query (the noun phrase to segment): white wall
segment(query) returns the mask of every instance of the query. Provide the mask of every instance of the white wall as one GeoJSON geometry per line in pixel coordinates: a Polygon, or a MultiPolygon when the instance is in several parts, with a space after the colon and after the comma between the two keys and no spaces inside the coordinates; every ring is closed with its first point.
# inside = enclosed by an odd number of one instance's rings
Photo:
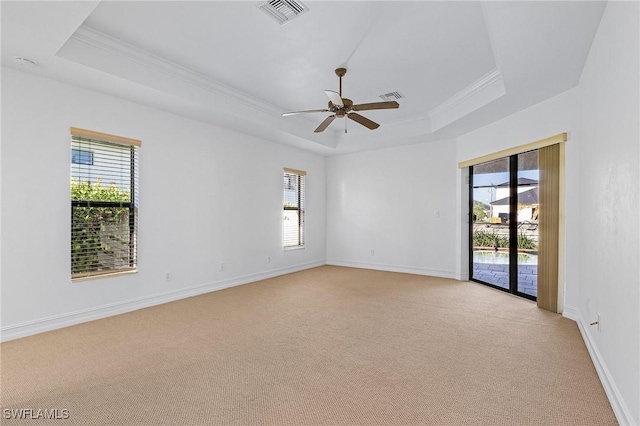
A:
{"type": "Polygon", "coordinates": [[[566,145],[566,223],[565,280],[564,315],[576,320],[616,415],[621,424],[640,424],[640,259],[639,198],[640,178],[639,85],[639,15],[637,2],[609,2],[601,22],[578,87],[490,125],[460,137],[457,146],[457,160],[462,161],[567,131],[570,137],[566,145]],[[588,326],[596,317],[597,312],[601,314],[601,328],[588,326]]]}
{"type": "Polygon", "coordinates": [[[330,157],[327,160],[327,262],[331,264],[379,269],[456,278],[456,241],[454,237],[457,223],[456,202],[456,168],[454,139],[330,157]]]}
{"type": "Polygon", "coordinates": [[[579,130],[580,186],[581,214],[579,218],[581,265],[579,284],[568,289],[587,337],[601,362],[601,367],[610,379],[611,391],[617,393],[621,401],[618,409],[624,413],[622,423],[640,425],[640,222],[639,218],[640,210],[640,89],[639,85],[640,17],[638,2],[609,2],[606,9],[580,80],[581,124],[579,130]],[[585,325],[595,320],[597,312],[601,314],[600,330],[585,325]]]}
{"type": "Polygon", "coordinates": [[[2,261],[2,338],[8,339],[223,287],[251,281],[325,263],[325,157],[240,134],[122,100],[3,67],[2,72],[2,261]],[[141,139],[138,274],[73,283],[70,276],[70,126],[141,139]],[[307,170],[306,249],[286,251],[282,250],[282,167],[307,170]],[[226,264],[225,271],[219,271],[222,261],[226,264]],[[171,274],[170,281],[164,280],[167,272],[171,274]]]}

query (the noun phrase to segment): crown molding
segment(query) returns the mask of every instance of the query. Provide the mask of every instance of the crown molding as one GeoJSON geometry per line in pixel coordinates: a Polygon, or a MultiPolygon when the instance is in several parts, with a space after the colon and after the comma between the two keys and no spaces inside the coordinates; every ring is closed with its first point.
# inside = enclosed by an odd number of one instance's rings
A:
{"type": "Polygon", "coordinates": [[[405,126],[414,127],[430,134],[454,122],[486,105],[492,101],[502,96],[506,93],[501,72],[497,68],[490,72],[468,86],[425,114],[402,118],[384,123],[386,127],[405,126]]]}
{"type": "MultiPolygon", "coordinates": [[[[79,27],[69,40],[84,49],[92,49],[95,57],[112,57],[125,68],[125,64],[143,67],[159,76],[157,87],[147,84],[156,89],[171,80],[214,95],[272,117],[280,116],[281,109],[246,93],[219,82],[205,75],[161,57],[94,29],[83,25],[79,27]]],[[[501,72],[496,68],[484,76],[425,114],[403,118],[384,123],[386,128],[397,130],[400,126],[408,133],[430,134],[452,123],[486,105],[506,93],[501,72]]],[[[57,54],[62,57],[66,56],[64,46],[57,54]]],[[[336,133],[333,137],[339,141],[343,139],[343,135],[336,133]]],[[[75,60],[73,54],[67,59],[75,60]]],[[[127,78],[124,74],[119,77],[127,78]]]]}
{"type": "Polygon", "coordinates": [[[462,103],[469,98],[479,93],[484,89],[492,84],[502,80],[502,73],[497,69],[495,69],[490,72],[465,88],[430,111],[429,114],[431,117],[436,116],[454,108],[462,103]]]}
{"type": "Polygon", "coordinates": [[[89,47],[100,50],[111,55],[147,68],[213,94],[237,101],[253,109],[272,115],[279,115],[281,111],[276,106],[264,102],[248,94],[214,80],[209,77],[166,59],[150,53],[99,31],[83,25],[77,29],[69,39],[89,47]]]}
{"type": "Polygon", "coordinates": [[[503,78],[500,70],[496,68],[487,74],[457,93],[429,112],[433,131],[437,130],[473,112],[500,97],[506,94],[503,78]]]}

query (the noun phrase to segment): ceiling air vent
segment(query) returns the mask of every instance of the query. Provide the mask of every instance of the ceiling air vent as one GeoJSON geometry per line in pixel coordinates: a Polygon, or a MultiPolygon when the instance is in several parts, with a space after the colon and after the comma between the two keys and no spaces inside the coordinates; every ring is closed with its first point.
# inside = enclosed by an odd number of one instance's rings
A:
{"type": "Polygon", "coordinates": [[[400,92],[398,91],[395,91],[381,95],[378,96],[385,101],[393,101],[404,98],[406,97],[400,92]]]}
{"type": "Polygon", "coordinates": [[[291,0],[272,0],[260,5],[260,9],[276,20],[281,26],[289,22],[296,17],[308,11],[309,9],[299,1],[291,0]]]}

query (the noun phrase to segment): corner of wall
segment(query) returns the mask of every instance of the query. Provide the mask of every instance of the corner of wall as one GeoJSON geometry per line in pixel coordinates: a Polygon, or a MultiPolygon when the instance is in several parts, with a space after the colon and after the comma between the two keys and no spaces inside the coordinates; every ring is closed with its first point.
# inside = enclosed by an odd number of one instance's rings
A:
{"type": "Polygon", "coordinates": [[[564,309],[563,316],[576,322],[589,354],[617,420],[622,425],[634,425],[636,423],[630,410],[624,400],[612,377],[602,356],[589,331],[589,325],[585,322],[577,309],[572,306],[565,305],[564,309]]]}

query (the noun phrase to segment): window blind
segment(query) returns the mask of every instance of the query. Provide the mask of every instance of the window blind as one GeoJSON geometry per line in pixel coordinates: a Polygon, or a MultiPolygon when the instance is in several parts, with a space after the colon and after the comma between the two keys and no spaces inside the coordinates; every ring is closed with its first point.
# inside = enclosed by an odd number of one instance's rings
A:
{"type": "Polygon", "coordinates": [[[559,253],[560,203],[560,182],[562,170],[560,161],[562,148],[560,144],[556,144],[539,149],[540,187],[539,214],[540,218],[538,258],[537,303],[539,307],[555,313],[558,312],[559,253]]]}
{"type": "Polygon", "coordinates": [[[305,213],[305,186],[306,172],[298,170],[284,168],[283,195],[283,245],[285,248],[304,247],[305,213]]]}
{"type": "Polygon", "coordinates": [[[127,271],[136,271],[137,262],[138,186],[139,141],[130,140],[125,138],[110,139],[109,135],[87,131],[77,132],[72,127],[71,150],[71,268],[72,278],[76,279],[127,271]]]}

